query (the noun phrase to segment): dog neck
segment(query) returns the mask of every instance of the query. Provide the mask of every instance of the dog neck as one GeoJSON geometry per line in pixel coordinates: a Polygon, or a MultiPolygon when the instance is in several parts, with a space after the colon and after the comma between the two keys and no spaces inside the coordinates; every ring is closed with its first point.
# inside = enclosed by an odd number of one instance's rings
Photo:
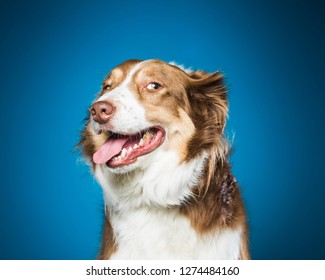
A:
{"type": "Polygon", "coordinates": [[[163,208],[181,205],[183,202],[189,200],[193,194],[191,190],[197,186],[199,178],[203,174],[209,154],[205,153],[189,162],[178,164],[177,154],[170,152],[164,154],[159,161],[155,161],[133,171],[122,174],[117,174],[111,173],[105,165],[97,165],[95,168],[95,175],[103,190],[105,201],[111,211],[116,211],[126,209],[144,207],[163,207],[163,208]]]}

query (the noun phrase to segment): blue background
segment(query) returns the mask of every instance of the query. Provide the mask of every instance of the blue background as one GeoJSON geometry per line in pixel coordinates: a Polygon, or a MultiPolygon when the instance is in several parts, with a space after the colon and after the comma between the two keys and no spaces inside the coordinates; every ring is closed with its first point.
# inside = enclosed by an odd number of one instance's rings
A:
{"type": "Polygon", "coordinates": [[[0,259],[94,259],[98,250],[103,219],[102,193],[99,187],[90,174],[88,168],[78,160],[78,154],[73,152],[88,106],[99,90],[102,80],[110,69],[129,58],[158,58],[209,71],[220,69],[225,73],[230,91],[230,115],[226,132],[231,139],[234,134],[235,153],[232,157],[233,169],[241,185],[249,216],[251,235],[251,250],[253,259],[325,259],[324,176],[324,92],[325,6],[317,1],[159,1],[1,1],[1,53],[0,98],[1,102],[0,255],[0,259]]]}

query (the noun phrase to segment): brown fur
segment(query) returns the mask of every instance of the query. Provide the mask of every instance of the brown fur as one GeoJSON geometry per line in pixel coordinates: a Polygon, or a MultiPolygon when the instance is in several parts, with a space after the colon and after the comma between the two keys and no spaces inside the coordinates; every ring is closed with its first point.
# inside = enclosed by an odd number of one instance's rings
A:
{"type": "Polygon", "coordinates": [[[243,228],[241,254],[241,259],[250,259],[248,244],[248,231],[245,211],[239,188],[236,180],[230,170],[230,165],[228,161],[229,151],[228,144],[223,135],[228,111],[228,105],[226,88],[223,77],[219,72],[211,74],[200,71],[195,71],[190,74],[191,78],[188,88],[188,96],[190,101],[191,107],[189,114],[195,126],[195,133],[189,142],[188,147],[188,156],[186,160],[190,161],[205,150],[210,151],[210,156],[206,164],[205,172],[202,176],[197,186],[193,188],[194,197],[187,203],[181,207],[181,213],[186,216],[199,234],[205,234],[214,230],[220,230],[228,228],[235,229],[239,227],[243,228]]]}
{"type": "MultiPolygon", "coordinates": [[[[189,156],[188,160],[194,158],[204,150],[211,150],[211,148],[216,148],[220,150],[224,150],[223,134],[222,134],[225,126],[228,109],[228,105],[226,91],[223,81],[223,76],[218,72],[213,74],[209,74],[202,72],[194,72],[193,77],[196,77],[191,80],[189,85],[188,94],[192,110],[188,111],[196,127],[196,132],[189,144],[189,156]]],[[[218,155],[223,158],[224,154],[223,153],[218,155]]]]}
{"type": "MultiPolygon", "coordinates": [[[[187,217],[198,234],[203,235],[216,230],[233,229],[241,227],[243,228],[241,253],[241,258],[245,259],[249,259],[249,254],[247,234],[246,216],[244,207],[239,188],[236,180],[230,171],[230,167],[228,162],[217,160],[213,176],[208,186],[206,179],[209,169],[207,168],[205,173],[201,177],[198,186],[194,187],[193,190],[194,195],[192,199],[180,207],[180,213],[187,217]]],[[[210,164],[207,161],[207,166],[210,164]]]]}
{"type": "Polygon", "coordinates": [[[244,231],[242,234],[241,240],[240,257],[241,260],[249,260],[251,259],[249,247],[248,234],[248,229],[247,224],[245,224],[244,231]]]}
{"type": "MultiPolygon", "coordinates": [[[[86,123],[86,124],[83,131],[82,131],[80,135],[81,137],[79,142],[77,143],[76,148],[80,148],[82,152],[83,155],[88,159],[92,159],[92,157],[96,150],[95,151],[95,146],[92,135],[89,122],[89,116],[85,119],[86,123]]],[[[93,161],[91,160],[92,167],[93,169],[95,165],[93,161]]]]}
{"type": "Polygon", "coordinates": [[[112,227],[108,216],[106,216],[106,218],[104,222],[104,228],[102,236],[102,240],[100,252],[98,256],[97,255],[97,259],[102,260],[109,259],[113,253],[117,251],[117,245],[115,241],[113,229],[112,227]]]}
{"type": "MultiPolygon", "coordinates": [[[[134,78],[129,88],[135,93],[138,100],[146,109],[146,117],[148,121],[160,124],[168,128],[169,149],[177,151],[180,157],[180,162],[188,162],[201,155],[203,151],[208,151],[210,156],[206,163],[206,167],[197,186],[193,186],[193,198],[180,207],[180,213],[185,217],[190,220],[191,224],[198,234],[203,235],[216,230],[243,228],[242,242],[240,255],[241,259],[249,259],[248,233],[245,210],[237,182],[231,172],[228,160],[228,144],[223,135],[228,111],[227,93],[223,78],[220,72],[209,74],[202,71],[194,71],[189,74],[176,67],[157,60],[151,60],[144,63],[140,69],[134,74],[134,78]],[[160,83],[163,87],[155,92],[148,92],[146,85],[153,81],[160,83]]],[[[82,138],[79,144],[82,148],[83,153],[90,159],[98,147],[105,139],[105,135],[96,135],[92,130],[87,122],[86,128],[82,133],[82,138]]],[[[123,81],[130,70],[140,60],[131,60],[120,65],[104,81],[102,94],[106,92],[105,85],[109,84],[113,88],[117,86],[123,81]]],[[[103,242],[99,259],[108,258],[117,247],[114,241],[112,228],[108,219],[105,223],[103,242]]],[[[95,164],[91,161],[93,168],[95,164]]]]}

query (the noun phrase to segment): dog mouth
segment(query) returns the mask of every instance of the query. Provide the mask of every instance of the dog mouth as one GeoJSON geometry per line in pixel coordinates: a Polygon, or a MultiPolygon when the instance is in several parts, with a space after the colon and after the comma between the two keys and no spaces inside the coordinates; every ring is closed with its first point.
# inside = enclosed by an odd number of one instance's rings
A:
{"type": "Polygon", "coordinates": [[[164,141],[165,137],[165,132],[162,128],[158,127],[151,127],[135,134],[129,135],[124,135],[113,133],[112,132],[110,136],[93,155],[93,159],[94,163],[98,164],[102,164],[106,163],[107,166],[113,168],[134,163],[140,157],[147,154],[152,152],[158,148],[164,141]]]}

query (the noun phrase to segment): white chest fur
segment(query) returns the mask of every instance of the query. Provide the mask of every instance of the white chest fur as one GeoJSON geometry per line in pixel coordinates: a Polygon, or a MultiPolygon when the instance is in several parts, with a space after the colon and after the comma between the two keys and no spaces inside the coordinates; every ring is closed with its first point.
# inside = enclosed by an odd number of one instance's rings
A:
{"type": "Polygon", "coordinates": [[[118,248],[117,252],[112,255],[111,259],[238,259],[240,252],[241,229],[233,230],[213,231],[207,234],[198,234],[191,225],[189,220],[179,213],[179,206],[191,195],[190,188],[195,186],[203,168],[207,154],[203,155],[199,158],[189,163],[179,165],[177,155],[171,152],[157,152],[146,155],[146,165],[142,164],[142,168],[131,174],[126,175],[120,174],[112,174],[106,166],[96,166],[95,175],[103,189],[106,203],[109,209],[110,217],[118,248]]]}
{"type": "Polygon", "coordinates": [[[142,208],[126,214],[122,212],[118,213],[112,213],[111,218],[112,225],[116,236],[116,240],[118,244],[118,249],[116,253],[112,255],[111,259],[238,259],[240,252],[240,242],[241,230],[226,230],[222,232],[214,232],[204,235],[198,235],[192,227],[187,219],[179,214],[177,209],[142,208]]]}

